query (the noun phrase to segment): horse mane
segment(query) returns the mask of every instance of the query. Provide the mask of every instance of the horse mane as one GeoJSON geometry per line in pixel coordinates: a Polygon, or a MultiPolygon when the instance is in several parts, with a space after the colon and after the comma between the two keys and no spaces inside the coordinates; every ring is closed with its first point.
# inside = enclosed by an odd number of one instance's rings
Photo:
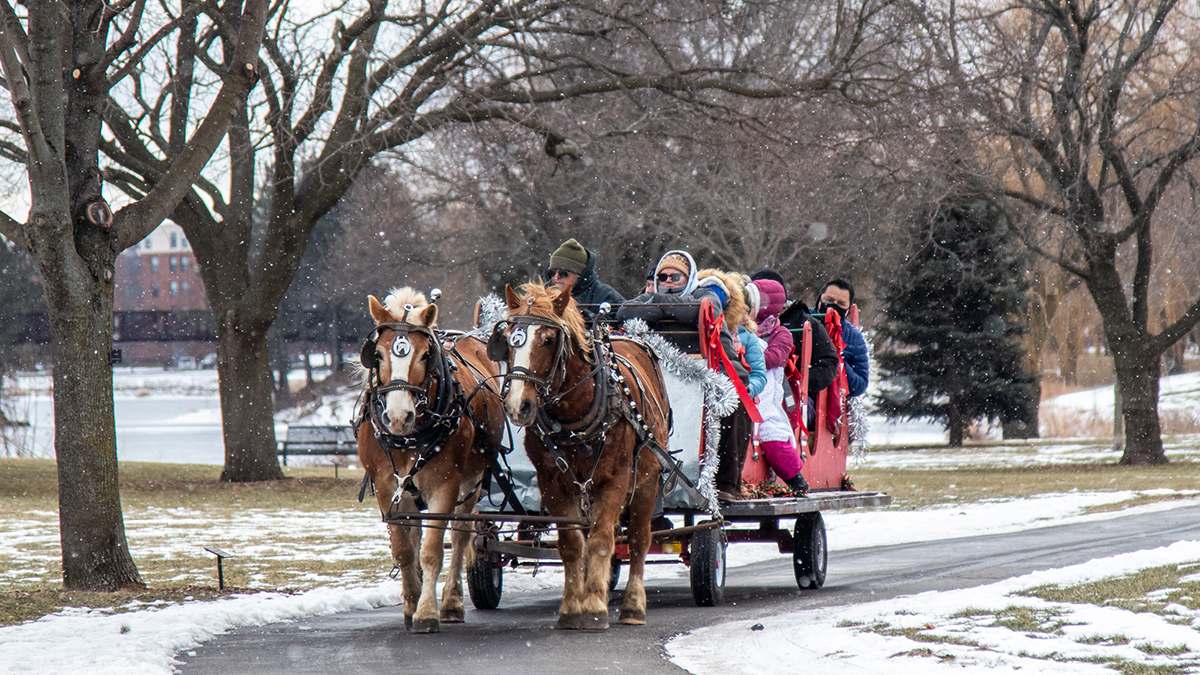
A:
{"type": "Polygon", "coordinates": [[[408,286],[393,288],[383,300],[384,307],[393,317],[397,321],[403,321],[414,325],[423,326],[422,320],[417,312],[429,305],[427,298],[423,293],[408,286]],[[404,305],[411,305],[413,310],[406,310],[404,305]]]}
{"type": "Polygon", "coordinates": [[[529,282],[520,286],[521,293],[526,297],[525,314],[531,314],[560,322],[567,330],[573,340],[580,349],[581,355],[586,361],[591,362],[593,357],[591,336],[587,329],[585,321],[574,298],[570,298],[561,318],[556,316],[553,307],[553,301],[558,296],[554,288],[538,282],[529,282]]]}

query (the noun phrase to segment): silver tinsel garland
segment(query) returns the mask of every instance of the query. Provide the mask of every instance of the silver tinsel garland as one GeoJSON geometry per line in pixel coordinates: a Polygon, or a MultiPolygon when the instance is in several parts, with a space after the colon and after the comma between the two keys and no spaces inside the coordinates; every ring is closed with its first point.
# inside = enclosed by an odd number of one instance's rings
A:
{"type": "Polygon", "coordinates": [[[718,449],[721,430],[720,419],[736,411],[739,401],[733,385],[725,375],[708,369],[704,361],[686,355],[660,335],[651,332],[643,320],[634,318],[626,321],[623,326],[624,336],[641,341],[654,351],[664,369],[686,381],[700,384],[704,394],[705,407],[704,430],[705,443],[703,466],[697,487],[708,502],[711,514],[715,517],[719,515],[715,484],[715,476],[718,466],[718,449]]]}
{"type": "Polygon", "coordinates": [[[478,326],[466,333],[485,342],[489,339],[497,322],[507,318],[508,314],[508,309],[504,300],[495,294],[490,294],[479,299],[481,303],[478,326]]]}
{"type": "MultiPolygon", "coordinates": [[[[868,438],[869,426],[864,394],[850,399],[849,417],[850,447],[850,455],[857,461],[864,460],[870,448],[870,443],[868,438]]],[[[876,375],[873,354],[873,344],[864,330],[863,335],[867,351],[868,363],[868,380],[876,375]]]]}

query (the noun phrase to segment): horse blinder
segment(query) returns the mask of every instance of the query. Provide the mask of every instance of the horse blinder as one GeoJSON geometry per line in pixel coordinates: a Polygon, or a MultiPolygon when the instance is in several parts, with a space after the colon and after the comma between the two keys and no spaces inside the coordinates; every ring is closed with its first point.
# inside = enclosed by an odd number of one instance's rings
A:
{"type": "Polygon", "coordinates": [[[509,339],[504,329],[504,321],[496,324],[491,335],[488,340],[486,352],[489,359],[495,362],[502,363],[507,363],[509,356],[509,339]]]}

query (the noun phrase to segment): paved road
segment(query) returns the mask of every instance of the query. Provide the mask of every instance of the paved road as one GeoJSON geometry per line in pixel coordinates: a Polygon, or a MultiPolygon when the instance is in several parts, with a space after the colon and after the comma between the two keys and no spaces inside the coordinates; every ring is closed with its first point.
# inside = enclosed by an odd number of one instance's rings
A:
{"type": "Polygon", "coordinates": [[[1013,534],[959,539],[831,553],[826,587],[817,591],[797,591],[788,557],[729,570],[724,606],[713,608],[695,608],[686,581],[656,581],[648,591],[648,627],[616,626],[603,633],[553,631],[559,594],[549,591],[506,594],[500,611],[482,612],[468,609],[466,624],[448,625],[437,635],[405,635],[400,608],[351,613],[235,631],[208,643],[185,660],[184,675],[339,673],[439,673],[564,675],[596,671],[650,673],[684,673],[666,660],[662,644],[676,634],[722,621],[766,617],[783,612],[870,601],[930,590],[945,590],[980,585],[1034,571],[1084,562],[1090,559],[1161,546],[1181,540],[1200,540],[1200,506],[1151,514],[1131,516],[1079,525],[1057,526],[1013,534]]]}

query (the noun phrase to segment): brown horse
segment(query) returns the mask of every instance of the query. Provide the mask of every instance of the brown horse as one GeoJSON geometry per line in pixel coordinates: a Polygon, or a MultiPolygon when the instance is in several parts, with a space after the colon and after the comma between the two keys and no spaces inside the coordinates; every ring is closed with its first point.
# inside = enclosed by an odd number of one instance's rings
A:
{"type": "MultiPolygon", "coordinates": [[[[504,421],[501,402],[488,379],[495,377],[495,365],[487,358],[483,341],[467,336],[448,339],[436,331],[437,306],[428,303],[424,295],[407,287],[394,290],[382,303],[370,295],[369,310],[377,325],[363,346],[362,357],[366,385],[355,426],[361,463],[376,488],[377,501],[384,518],[417,513],[419,501],[428,505],[429,514],[471,513],[478,498],[480,481],[487,462],[485,453],[499,447],[504,421]]],[[[461,576],[465,554],[472,532],[463,522],[452,527],[450,567],[439,614],[435,587],[443,566],[445,519],[424,521],[431,534],[423,538],[420,520],[409,524],[389,523],[392,556],[402,576],[405,626],[415,632],[438,632],[441,622],[461,622],[465,619],[461,576]]]]}
{"type": "Polygon", "coordinates": [[[608,585],[619,517],[628,503],[629,576],[618,618],[620,624],[645,624],[646,600],[642,574],[651,538],[651,522],[658,492],[659,464],[649,446],[666,447],[670,421],[665,390],[654,356],[635,341],[592,339],[568,288],[560,292],[532,282],[521,287],[523,296],[506,287],[508,317],[494,332],[488,346],[488,355],[509,365],[501,395],[510,421],[527,428],[524,446],[536,470],[543,505],[552,516],[592,521],[585,540],[581,531],[559,523],[558,549],[565,569],[564,591],[557,627],[563,629],[604,629],[608,627],[608,585]]]}

